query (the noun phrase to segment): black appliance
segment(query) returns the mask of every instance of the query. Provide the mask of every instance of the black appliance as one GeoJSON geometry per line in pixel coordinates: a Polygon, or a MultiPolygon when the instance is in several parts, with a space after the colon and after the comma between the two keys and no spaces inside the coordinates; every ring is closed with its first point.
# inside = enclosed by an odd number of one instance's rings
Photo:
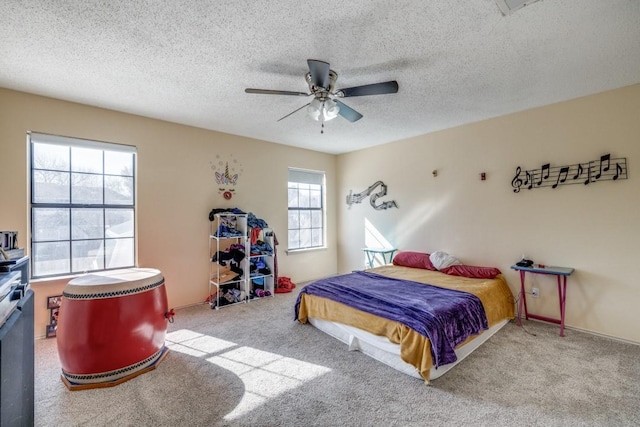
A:
{"type": "Polygon", "coordinates": [[[34,295],[28,284],[28,257],[22,257],[9,263],[3,262],[0,266],[0,426],[4,427],[19,426],[32,426],[34,422],[34,295]]]}

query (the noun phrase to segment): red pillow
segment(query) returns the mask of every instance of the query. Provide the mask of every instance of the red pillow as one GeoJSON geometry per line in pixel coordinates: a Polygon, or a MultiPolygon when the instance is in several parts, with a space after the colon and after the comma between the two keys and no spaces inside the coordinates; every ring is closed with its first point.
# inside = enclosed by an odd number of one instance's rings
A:
{"type": "Polygon", "coordinates": [[[394,257],[392,262],[394,265],[410,267],[415,268],[425,269],[435,271],[437,270],[433,265],[429,257],[431,255],[427,253],[414,252],[408,251],[404,251],[399,253],[394,257]]]}
{"type": "Polygon", "coordinates": [[[440,270],[440,271],[446,274],[463,277],[472,278],[494,279],[497,275],[502,273],[499,269],[492,267],[485,267],[462,265],[453,265],[440,270]]]}

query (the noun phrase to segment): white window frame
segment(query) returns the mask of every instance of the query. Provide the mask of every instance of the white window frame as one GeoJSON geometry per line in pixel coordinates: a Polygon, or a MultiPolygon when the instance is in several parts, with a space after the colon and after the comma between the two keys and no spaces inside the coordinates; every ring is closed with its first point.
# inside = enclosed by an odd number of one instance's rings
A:
{"type": "Polygon", "coordinates": [[[288,173],[288,253],[295,252],[322,249],[326,249],[326,172],[289,167],[288,173]],[[303,196],[307,201],[316,200],[314,206],[300,206],[301,192],[308,192],[303,196]],[[297,204],[292,207],[292,192],[297,193],[297,197],[293,197],[297,204]],[[312,235],[321,240],[315,244],[312,235]],[[307,223],[301,218],[306,218],[307,223]],[[293,217],[297,215],[297,219],[293,217]]]}
{"type": "Polygon", "coordinates": [[[32,132],[27,132],[27,138],[29,157],[29,225],[31,277],[35,279],[43,279],[77,275],[91,271],[102,271],[137,266],[137,217],[136,213],[137,153],[136,147],[126,145],[32,132]],[[69,169],[38,167],[34,158],[34,143],[69,148],[69,169]],[[34,173],[48,173],[59,173],[61,177],[68,179],[69,193],[68,200],[55,200],[55,195],[47,201],[47,194],[36,191],[34,173]],[[45,237],[35,229],[39,215],[44,215],[47,210],[64,212],[68,225],[64,231],[54,238],[49,236],[45,237]],[[74,148],[102,151],[102,170],[98,172],[87,172],[75,169],[72,163],[72,154],[74,148]],[[102,202],[84,201],[74,200],[74,188],[79,189],[79,185],[74,186],[74,176],[82,176],[100,183],[102,191],[102,202]],[[62,247],[67,244],[68,258],[61,258],[64,267],[47,271],[40,250],[48,243],[62,247]],[[101,218],[93,229],[98,230],[102,229],[102,235],[98,237],[82,237],[74,236],[74,218],[78,218],[82,215],[97,219],[101,218]],[[121,153],[132,155],[131,171],[127,173],[111,173],[106,169],[105,153],[115,157],[121,153]],[[108,186],[104,182],[109,179],[126,181],[130,188],[131,194],[121,200],[108,200],[105,190],[108,186]],[[127,217],[132,214],[132,223],[125,226],[133,228],[123,236],[109,236],[109,215],[127,217]],[[74,247],[77,254],[82,243],[100,247],[92,252],[95,254],[95,263],[89,268],[86,263],[87,257],[74,256],[74,247]],[[124,260],[115,258],[123,254],[127,254],[124,260]],[[125,250],[117,250],[120,243],[125,250]],[[68,266],[64,266],[64,259],[68,259],[68,266]]]}

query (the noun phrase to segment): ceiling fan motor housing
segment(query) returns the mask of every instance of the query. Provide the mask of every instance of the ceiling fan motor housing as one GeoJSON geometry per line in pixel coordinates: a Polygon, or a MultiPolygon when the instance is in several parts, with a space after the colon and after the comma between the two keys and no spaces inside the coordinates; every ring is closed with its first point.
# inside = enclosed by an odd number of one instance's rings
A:
{"type": "Polygon", "coordinates": [[[305,78],[308,84],[310,92],[318,97],[319,93],[321,98],[326,98],[329,94],[333,93],[336,81],[337,81],[338,75],[335,71],[329,69],[329,87],[325,88],[319,87],[314,85],[311,73],[306,73],[305,78]]]}

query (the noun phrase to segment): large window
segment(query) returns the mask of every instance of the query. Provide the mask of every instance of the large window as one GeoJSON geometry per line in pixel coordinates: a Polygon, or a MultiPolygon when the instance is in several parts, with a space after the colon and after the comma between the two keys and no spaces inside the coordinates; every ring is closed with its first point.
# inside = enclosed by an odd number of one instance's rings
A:
{"type": "Polygon", "coordinates": [[[49,277],[124,267],[133,267],[135,263],[135,147],[35,133],[30,133],[31,213],[31,255],[32,277],[49,277]]]}
{"type": "Polygon", "coordinates": [[[290,168],[288,172],[288,250],[295,250],[325,247],[324,217],[325,219],[324,202],[325,176],[324,172],[313,171],[290,168]]]}

